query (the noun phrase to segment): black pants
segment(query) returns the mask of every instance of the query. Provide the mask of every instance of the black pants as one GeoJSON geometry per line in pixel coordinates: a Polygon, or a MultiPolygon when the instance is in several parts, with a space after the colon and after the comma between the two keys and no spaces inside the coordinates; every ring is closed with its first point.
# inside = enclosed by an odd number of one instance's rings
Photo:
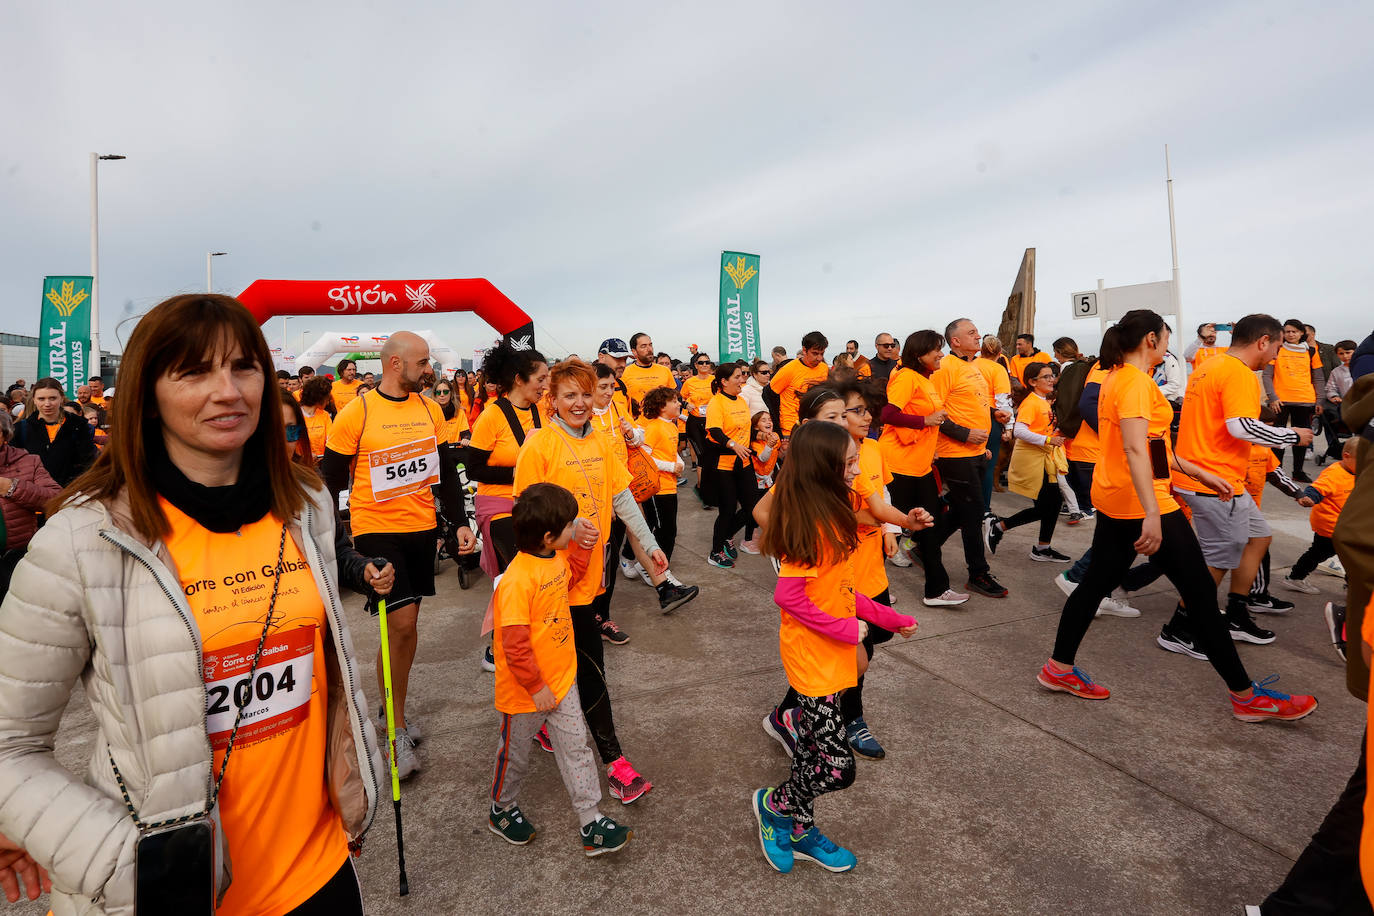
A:
{"type": "Polygon", "coordinates": [[[714,494],[719,513],[713,529],[712,553],[720,553],[724,548],[725,542],[741,530],[752,516],[753,510],[759,495],[756,477],[751,467],[738,467],[730,471],[720,470],[709,471],[715,480],[714,494]]]}
{"type": "Polygon", "coordinates": [[[987,573],[989,568],[985,558],[981,527],[984,510],[982,496],[983,474],[988,462],[984,456],[967,457],[940,457],[935,461],[946,490],[945,497],[948,502],[951,526],[946,536],[954,530],[961,531],[965,558],[971,578],[987,573]]]}
{"type": "Polygon", "coordinates": [[[1091,488],[1095,464],[1090,462],[1070,460],[1068,462],[1069,467],[1068,476],[1070,485],[1078,502],[1081,511],[1088,512],[1091,508],[1091,488]]]}
{"type": "Polygon", "coordinates": [[[622,756],[613,720],[612,709],[604,672],[604,650],[600,627],[603,618],[597,613],[598,605],[595,600],[592,604],[571,607],[571,614],[577,659],[576,681],[587,726],[603,764],[608,764],[622,756]]]}
{"type": "Polygon", "coordinates": [[[350,857],[326,884],[309,899],[289,912],[288,916],[361,916],[364,912],[359,882],[350,857]]]}
{"type": "Polygon", "coordinates": [[[1366,793],[1366,737],[1361,737],[1359,761],[1345,788],[1280,886],[1264,900],[1261,909],[1263,916],[1316,916],[1320,914],[1347,916],[1367,916],[1374,913],[1361,880],[1359,850],[1363,821],[1363,806],[1366,793]]]}
{"type": "MultiPolygon", "coordinates": [[[[593,600],[592,605],[603,621],[611,619],[610,605],[619,576],[618,559],[622,554],[622,546],[628,550],[627,529],[619,517],[614,516],[612,522],[607,544],[606,563],[603,573],[604,592],[593,600]]],[[[633,552],[629,549],[629,558],[633,560],[633,552]]]]}
{"type": "Polygon", "coordinates": [[[678,496],[675,492],[655,495],[643,504],[646,520],[659,546],[671,562],[677,533],[678,496]]]}
{"type": "Polygon", "coordinates": [[[1321,413],[1321,424],[1327,441],[1326,456],[1333,460],[1339,460],[1343,449],[1342,436],[1350,436],[1350,430],[1341,419],[1340,406],[1325,401],[1321,413]]]}
{"type": "Polygon", "coordinates": [[[1270,552],[1266,550],[1251,587],[1250,596],[1261,596],[1269,594],[1271,562],[1270,552]]]}
{"type": "Polygon", "coordinates": [[[1336,555],[1332,538],[1314,533],[1312,543],[1293,566],[1290,572],[1290,577],[1294,579],[1304,579],[1315,570],[1318,565],[1336,555]]]}
{"type": "Polygon", "coordinates": [[[1042,485],[1033,505],[1022,510],[1002,520],[1006,531],[1035,521],[1039,521],[1039,543],[1047,545],[1051,543],[1063,497],[1057,482],[1050,481],[1045,471],[1042,478],[1042,485]]]}
{"type": "Polygon", "coordinates": [[[18,563],[25,555],[27,545],[22,547],[6,550],[0,558],[0,601],[7,595],[13,573],[18,563]]]}
{"type": "MultiPolygon", "coordinates": [[[[1161,516],[1162,542],[1152,561],[1163,569],[1187,608],[1188,631],[1195,637],[1197,645],[1233,692],[1247,690],[1252,683],[1237,653],[1225,617],[1218,611],[1216,589],[1195,535],[1181,509],[1161,516]]],[[[1077,650],[1093,620],[1099,604],[1121,580],[1137,554],[1133,545],[1140,535],[1143,519],[1114,519],[1098,512],[1094,532],[1091,563],[1081,583],[1067,600],[1062,611],[1052,658],[1062,664],[1074,664],[1077,650]]]]}
{"type": "Polygon", "coordinates": [[[924,598],[938,597],[950,588],[950,580],[942,561],[941,545],[948,534],[949,514],[939,495],[939,490],[933,471],[921,477],[894,474],[888,490],[892,505],[903,513],[919,506],[930,513],[934,522],[932,526],[915,533],[914,539],[924,572],[924,598]]]}
{"type": "Polygon", "coordinates": [[[489,528],[492,543],[499,570],[503,573],[518,552],[515,541],[513,517],[508,515],[503,518],[491,521],[489,528]]]}
{"type": "MultiPolygon", "coordinates": [[[[1279,427],[1290,426],[1297,428],[1310,428],[1315,410],[1314,405],[1291,405],[1285,403],[1278,413],[1275,425],[1279,427]]],[[[1294,445],[1293,450],[1293,473],[1302,473],[1308,447],[1294,445]]],[[[1281,462],[1283,458],[1283,448],[1274,448],[1274,452],[1281,462]]]]}

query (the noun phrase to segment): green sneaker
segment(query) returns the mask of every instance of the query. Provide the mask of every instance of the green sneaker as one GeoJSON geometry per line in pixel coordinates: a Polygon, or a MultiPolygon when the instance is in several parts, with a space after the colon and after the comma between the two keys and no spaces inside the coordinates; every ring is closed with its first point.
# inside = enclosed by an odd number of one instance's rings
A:
{"type": "Polygon", "coordinates": [[[536,835],[536,829],[525,818],[518,806],[514,805],[500,812],[493,804],[489,814],[489,829],[494,833],[513,845],[527,845],[536,835]]]}
{"type": "Polygon", "coordinates": [[[580,830],[580,837],[586,856],[593,857],[617,851],[625,846],[634,834],[629,827],[618,824],[608,817],[602,816],[593,822],[580,830]]]}

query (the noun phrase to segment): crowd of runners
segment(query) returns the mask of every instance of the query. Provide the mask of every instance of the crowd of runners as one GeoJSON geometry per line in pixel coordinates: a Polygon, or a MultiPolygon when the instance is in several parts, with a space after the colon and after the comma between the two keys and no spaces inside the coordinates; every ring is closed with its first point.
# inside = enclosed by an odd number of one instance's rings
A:
{"type": "MultiPolygon", "coordinates": [[[[1067,336],[1042,351],[1028,332],[1008,352],[966,317],[900,337],[879,333],[871,356],[853,339],[836,355],[820,330],[762,360],[718,362],[696,348],[675,358],[644,332],[602,340],[588,360],[498,345],[474,372],[433,366],[423,337],[401,330],[387,338],[376,376],[352,362],[274,372],[268,347],[249,313],[230,297],[191,294],[159,304],[134,329],[113,391],[94,378],[70,394],[51,378],[11,388],[12,412],[0,411],[0,494],[7,531],[0,650],[0,880],[11,899],[53,888],[54,911],[127,913],[182,903],[196,913],[361,913],[351,858],[369,829],[387,773],[402,781],[421,771],[425,725],[407,710],[422,615],[445,559],[490,578],[482,658],[499,718],[487,826],[505,841],[523,846],[537,833],[519,802],[534,747],[552,753],[579,819],[578,843],[592,857],[628,844],[631,828],[603,812],[602,786],[625,807],[654,789],[618,737],[606,669],[630,636],[610,612],[619,577],[665,613],[687,612],[702,589],[727,589],[740,553],[767,555],[777,575],[769,612],[779,614],[780,702],[758,712],[764,730],[791,759],[784,779],[751,795],[764,860],[783,873],[800,861],[846,872],[858,858],[815,825],[814,800],[854,782],[856,756],[879,761],[887,754],[863,706],[864,677],[880,643],[916,632],[917,617],[893,607],[889,576],[920,577],[923,606],[945,614],[1010,596],[993,565],[1018,543],[1067,597],[1035,686],[1094,701],[1111,695],[1077,660],[1095,616],[1139,617],[1130,596],[1163,575],[1178,590],[1178,607],[1156,636],[1158,647],[1212,664],[1240,721],[1303,719],[1318,701],[1247,672],[1234,645],[1276,641],[1254,618],[1294,607],[1270,588],[1315,593],[1306,577],[1332,560],[1364,430],[1341,412],[1374,341],[1319,344],[1313,327],[1260,314],[1198,328],[1181,364],[1170,352],[1172,329],[1153,311],[1127,312],[1089,357],[1067,336]],[[88,773],[70,774],[52,759],[52,740],[76,679],[82,678],[100,731],[88,773]],[[1312,544],[1301,556],[1274,556],[1261,502],[1267,485],[1311,510],[1312,544]],[[690,506],[716,513],[709,542],[690,545],[708,558],[710,580],[688,584],[672,572],[680,515],[690,506]],[[369,614],[386,618],[371,691],[343,612],[342,586],[364,593],[369,614]],[[1093,525],[1092,547],[1078,558],[1055,549],[1057,525],[1093,525]],[[994,490],[1025,500],[1012,515],[993,513],[994,490]],[[181,877],[154,888],[155,863],[170,857],[181,877]],[[1315,429],[1325,436],[1315,479],[1305,473],[1315,429]]],[[[1332,645],[1346,656],[1346,606],[1325,606],[1332,645]]]]}

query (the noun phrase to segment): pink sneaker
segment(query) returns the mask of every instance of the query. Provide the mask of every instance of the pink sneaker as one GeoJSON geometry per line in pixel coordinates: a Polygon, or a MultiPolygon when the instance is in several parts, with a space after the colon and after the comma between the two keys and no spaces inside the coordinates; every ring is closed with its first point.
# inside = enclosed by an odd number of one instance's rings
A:
{"type": "Polygon", "coordinates": [[[607,775],[610,794],[626,805],[631,804],[651,789],[653,785],[634,769],[626,757],[622,756],[607,766],[607,775]]]}
{"type": "Polygon", "coordinates": [[[549,738],[546,725],[541,727],[534,739],[546,753],[553,753],[554,749],[549,738]]]}
{"type": "Polygon", "coordinates": [[[747,554],[754,555],[759,555],[761,551],[757,543],[756,539],[751,539],[740,543],[740,550],[747,554]]]}

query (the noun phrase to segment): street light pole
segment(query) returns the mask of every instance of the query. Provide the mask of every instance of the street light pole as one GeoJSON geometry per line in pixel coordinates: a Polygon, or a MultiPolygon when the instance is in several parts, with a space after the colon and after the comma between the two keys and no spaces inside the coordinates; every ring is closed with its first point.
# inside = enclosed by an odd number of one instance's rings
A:
{"type": "Polygon", "coordinates": [[[215,252],[206,252],[206,289],[207,293],[213,292],[212,265],[212,257],[227,255],[229,252],[220,251],[215,252]]]}
{"type": "Polygon", "coordinates": [[[91,269],[92,279],[90,325],[90,343],[93,354],[93,375],[102,376],[102,365],[100,336],[99,289],[98,218],[98,164],[100,160],[124,160],[126,156],[109,154],[103,155],[92,152],[90,156],[91,234],[91,269]]]}

